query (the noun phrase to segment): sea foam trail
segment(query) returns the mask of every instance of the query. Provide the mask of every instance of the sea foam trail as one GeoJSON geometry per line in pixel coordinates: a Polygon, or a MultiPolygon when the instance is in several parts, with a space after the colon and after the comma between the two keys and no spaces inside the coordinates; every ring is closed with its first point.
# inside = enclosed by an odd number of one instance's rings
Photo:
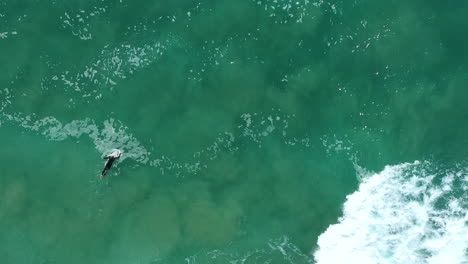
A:
{"type": "Polygon", "coordinates": [[[29,115],[25,116],[18,114],[11,115],[7,114],[2,114],[6,120],[16,122],[22,127],[30,130],[39,132],[50,140],[57,141],[61,141],[70,137],[78,139],[83,135],[87,135],[93,142],[96,149],[101,155],[108,154],[110,150],[116,148],[123,149],[125,152],[121,159],[130,158],[140,163],[146,164],[149,160],[150,153],[132,134],[128,132],[128,128],[118,121],[113,119],[109,119],[100,124],[93,120],[88,118],[81,120],[74,120],[68,123],[63,123],[51,116],[35,120],[34,116],[29,115]]]}
{"type": "Polygon", "coordinates": [[[119,160],[129,158],[140,164],[144,164],[158,168],[162,174],[169,172],[177,176],[184,176],[197,173],[208,167],[208,162],[217,158],[221,152],[235,153],[239,147],[234,143],[241,139],[252,140],[260,149],[265,137],[269,136],[276,131],[281,134],[286,145],[301,147],[310,147],[308,137],[303,138],[287,137],[289,122],[294,116],[282,114],[278,109],[270,113],[245,113],[240,116],[240,123],[236,130],[218,133],[211,144],[193,154],[193,159],[186,161],[180,161],[161,153],[156,157],[150,150],[154,150],[153,146],[146,147],[130,132],[130,128],[120,121],[112,118],[106,120],[101,123],[89,118],[71,121],[67,123],[50,116],[40,119],[35,115],[25,115],[21,113],[8,114],[0,112],[0,126],[5,122],[15,123],[21,127],[38,133],[53,141],[60,141],[72,138],[79,140],[82,136],[89,137],[93,143],[96,150],[102,155],[108,154],[113,149],[118,148],[126,152],[119,160]]]}
{"type": "Polygon", "coordinates": [[[380,173],[367,176],[360,185],[358,191],[348,196],[344,206],[343,217],[339,219],[339,223],[329,227],[318,239],[318,250],[313,254],[318,264],[355,263],[364,263],[395,264],[399,263],[426,264],[438,264],[442,263],[463,264],[468,263],[467,249],[468,245],[468,226],[466,225],[468,204],[468,169],[443,170],[428,162],[416,162],[392,166],[388,166],[380,173]]]}

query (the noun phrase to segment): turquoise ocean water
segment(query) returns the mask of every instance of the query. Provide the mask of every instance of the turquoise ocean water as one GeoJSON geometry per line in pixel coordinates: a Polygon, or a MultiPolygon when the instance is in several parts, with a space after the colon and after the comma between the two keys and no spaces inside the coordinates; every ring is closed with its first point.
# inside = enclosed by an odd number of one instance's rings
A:
{"type": "Polygon", "coordinates": [[[163,264],[252,264],[355,263],[412,264],[468,264],[468,36],[467,1],[418,1],[232,0],[170,1],[126,0],[34,1],[2,0],[0,10],[0,264],[42,263],[163,264]],[[104,163],[100,158],[116,147],[125,151],[104,180],[98,179],[104,163]]]}

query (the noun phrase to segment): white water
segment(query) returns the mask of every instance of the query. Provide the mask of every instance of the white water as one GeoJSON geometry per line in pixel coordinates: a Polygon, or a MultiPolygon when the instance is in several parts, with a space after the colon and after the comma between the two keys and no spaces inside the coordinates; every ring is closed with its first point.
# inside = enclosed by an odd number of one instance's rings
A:
{"type": "Polygon", "coordinates": [[[348,196],[344,206],[343,216],[338,223],[329,227],[318,239],[318,249],[314,254],[315,259],[318,264],[356,263],[371,264],[375,263],[384,264],[468,264],[468,213],[468,169],[442,170],[428,162],[417,162],[392,166],[387,166],[382,172],[366,176],[355,193],[348,196]]]}

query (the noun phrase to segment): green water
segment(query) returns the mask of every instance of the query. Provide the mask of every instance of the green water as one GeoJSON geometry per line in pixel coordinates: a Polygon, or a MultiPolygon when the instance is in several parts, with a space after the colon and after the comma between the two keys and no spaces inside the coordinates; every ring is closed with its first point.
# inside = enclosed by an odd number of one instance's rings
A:
{"type": "Polygon", "coordinates": [[[56,1],[11,1],[0,2],[0,202],[0,259],[5,263],[311,263],[319,235],[339,219],[346,196],[357,189],[356,167],[378,172],[386,165],[418,160],[429,160],[442,164],[465,162],[468,151],[468,97],[467,4],[462,1],[447,3],[436,1],[289,1],[285,0],[153,1],[106,0],[56,1]],[[113,148],[121,148],[126,152],[103,181],[98,178],[104,163],[99,159],[113,148]]]}

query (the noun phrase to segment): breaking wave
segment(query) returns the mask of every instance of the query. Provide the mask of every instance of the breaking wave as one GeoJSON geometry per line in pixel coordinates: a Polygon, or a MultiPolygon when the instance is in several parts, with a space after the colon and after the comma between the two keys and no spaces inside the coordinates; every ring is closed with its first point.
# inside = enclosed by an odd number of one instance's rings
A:
{"type": "Polygon", "coordinates": [[[443,169],[429,162],[416,162],[392,166],[388,166],[380,173],[365,176],[357,191],[348,196],[344,205],[343,216],[338,223],[330,226],[318,239],[318,250],[313,254],[318,264],[337,263],[378,263],[385,264],[408,263],[419,264],[456,263],[468,263],[467,249],[468,245],[468,213],[468,168],[459,166],[454,169],[443,169]]]}

